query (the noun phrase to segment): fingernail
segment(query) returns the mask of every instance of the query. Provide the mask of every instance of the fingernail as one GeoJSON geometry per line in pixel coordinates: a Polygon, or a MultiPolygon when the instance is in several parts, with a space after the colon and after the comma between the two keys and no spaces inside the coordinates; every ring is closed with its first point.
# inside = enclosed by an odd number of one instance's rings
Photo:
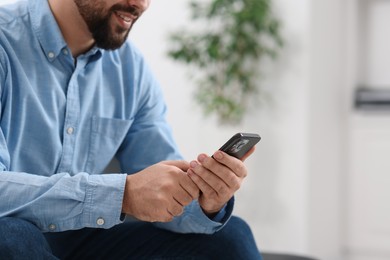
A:
{"type": "Polygon", "coordinates": [[[207,157],[203,154],[202,154],[198,156],[198,161],[202,163],[205,159],[207,157]]]}
{"type": "Polygon", "coordinates": [[[217,151],[218,152],[215,152],[213,156],[214,158],[219,160],[223,158],[223,154],[221,152],[217,151]]]}
{"type": "Polygon", "coordinates": [[[190,169],[187,171],[187,174],[190,178],[195,175],[194,171],[190,169]]]}
{"type": "Polygon", "coordinates": [[[193,169],[194,168],[199,164],[195,161],[191,161],[190,165],[193,169]]]}

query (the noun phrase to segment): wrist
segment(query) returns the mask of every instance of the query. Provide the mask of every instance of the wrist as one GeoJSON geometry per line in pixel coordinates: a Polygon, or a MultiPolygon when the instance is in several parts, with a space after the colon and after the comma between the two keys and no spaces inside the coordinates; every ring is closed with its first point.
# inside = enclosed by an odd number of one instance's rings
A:
{"type": "Polygon", "coordinates": [[[202,210],[207,217],[211,219],[213,219],[220,211],[222,207],[216,210],[215,209],[213,210],[207,210],[203,208],[202,209],[202,210]]]}
{"type": "Polygon", "coordinates": [[[130,208],[131,204],[130,200],[131,202],[130,188],[131,190],[130,184],[131,186],[131,175],[127,175],[126,179],[124,192],[123,196],[122,207],[122,213],[127,215],[131,215],[131,210],[130,208]]]}

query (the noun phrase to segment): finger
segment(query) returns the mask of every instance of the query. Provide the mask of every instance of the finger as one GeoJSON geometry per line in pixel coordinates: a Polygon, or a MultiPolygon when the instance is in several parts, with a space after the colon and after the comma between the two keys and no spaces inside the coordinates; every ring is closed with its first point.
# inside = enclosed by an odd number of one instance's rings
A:
{"type": "Polygon", "coordinates": [[[180,183],[179,183],[182,188],[183,189],[184,189],[191,198],[191,200],[195,200],[198,199],[200,190],[199,189],[198,187],[187,174],[181,178],[180,183]]]}
{"type": "Polygon", "coordinates": [[[168,209],[167,207],[167,212],[172,216],[174,217],[178,216],[182,214],[184,210],[183,206],[181,206],[175,199],[174,201],[170,207],[168,209]]]}
{"type": "Polygon", "coordinates": [[[171,222],[173,220],[174,216],[172,216],[172,214],[167,211],[166,212],[166,213],[161,216],[158,217],[158,219],[151,219],[150,222],[171,222]]]}
{"type": "Polygon", "coordinates": [[[170,161],[163,161],[162,163],[167,165],[174,166],[180,169],[185,172],[188,170],[189,166],[189,162],[182,160],[172,160],[170,161]]]}
{"type": "MultiPolygon", "coordinates": [[[[235,190],[240,186],[241,181],[242,177],[241,178],[241,173],[237,173],[235,172],[230,168],[225,165],[220,163],[214,159],[203,154],[202,154],[198,156],[198,158],[204,168],[206,168],[215,175],[219,177],[227,186],[235,190]]],[[[242,164],[242,162],[232,157],[232,159],[238,163],[242,164]]],[[[190,168],[191,166],[196,164],[194,162],[190,162],[190,168]]],[[[217,189],[220,189],[224,187],[222,187],[217,187],[217,189]]],[[[201,175],[201,172],[196,172],[201,175]]],[[[209,181],[205,179],[206,183],[207,182],[209,181]]],[[[203,175],[200,176],[203,178],[203,175]]],[[[229,157],[231,156],[227,156],[225,157],[229,157]]]]}
{"type": "Polygon", "coordinates": [[[242,162],[244,162],[250,155],[254,153],[255,149],[256,149],[254,145],[241,159],[242,162]]]}
{"type": "MultiPolygon", "coordinates": [[[[191,163],[191,170],[213,189],[216,193],[221,194],[225,194],[229,189],[229,185],[225,180],[220,178],[218,175],[199,164],[194,161],[192,162],[191,163]]],[[[235,176],[232,172],[228,175],[235,177],[235,176]]],[[[229,180],[227,181],[229,181],[233,178],[229,178],[229,180]]]]}
{"type": "Polygon", "coordinates": [[[150,213],[145,216],[139,220],[141,220],[151,222],[169,222],[173,220],[173,216],[165,209],[162,208],[155,211],[151,214],[150,213]]]}
{"type": "MultiPolygon", "coordinates": [[[[173,197],[181,206],[185,206],[189,204],[194,200],[192,196],[189,192],[185,191],[187,190],[180,185],[182,184],[179,184],[181,189],[178,189],[173,196],[173,197]]],[[[194,183],[192,184],[195,186],[196,186],[194,183]]],[[[198,192],[196,193],[199,193],[199,191],[197,188],[198,192]]],[[[189,179],[188,176],[187,178],[189,179]]]]}
{"type": "Polygon", "coordinates": [[[207,194],[209,195],[213,193],[217,196],[217,192],[206,182],[200,177],[191,169],[189,169],[187,173],[192,180],[198,187],[203,194],[207,194]]]}
{"type": "MultiPolygon", "coordinates": [[[[247,175],[247,170],[243,162],[240,160],[225,153],[221,151],[216,151],[218,152],[215,152],[212,158],[210,158],[228,167],[237,177],[242,178],[246,177],[247,175]]],[[[210,164],[210,161],[207,157],[202,164],[210,164]]]]}

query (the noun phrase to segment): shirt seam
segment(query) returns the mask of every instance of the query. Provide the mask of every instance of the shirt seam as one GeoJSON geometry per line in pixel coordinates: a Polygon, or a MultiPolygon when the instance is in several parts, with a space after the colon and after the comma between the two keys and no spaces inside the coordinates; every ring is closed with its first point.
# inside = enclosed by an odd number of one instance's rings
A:
{"type": "MultiPolygon", "coordinates": [[[[0,47],[0,81],[0,97],[1,97],[3,92],[3,88],[5,84],[5,80],[7,72],[4,68],[6,66],[4,65],[6,62],[6,57],[3,51],[4,51],[3,47],[1,45],[0,47]]],[[[0,112],[1,114],[1,110],[0,108],[0,112]]]]}
{"type": "MultiPolygon", "coordinates": [[[[41,47],[43,52],[47,58],[47,60],[51,63],[55,61],[63,48],[67,47],[66,42],[62,43],[66,45],[60,46],[57,42],[55,48],[48,48],[47,40],[45,33],[47,32],[42,31],[42,28],[39,22],[43,22],[44,15],[49,15],[55,20],[54,14],[52,12],[48,1],[43,4],[48,5],[49,13],[45,14],[39,14],[39,17],[37,17],[37,12],[36,8],[38,8],[35,3],[29,2],[27,6],[27,14],[30,18],[31,29],[38,42],[41,47]],[[55,58],[51,59],[45,54],[52,51],[55,53],[55,58]],[[42,20],[36,20],[40,18],[42,20]]],[[[59,39],[63,39],[63,36],[58,24],[55,24],[56,28],[55,33],[57,34],[52,37],[59,37],[59,39]]]]}
{"type": "Polygon", "coordinates": [[[16,16],[13,16],[12,19],[7,19],[2,21],[2,23],[0,20],[0,25],[3,26],[11,24],[11,23],[24,18],[27,16],[29,16],[29,13],[27,9],[25,12],[20,15],[16,16]]]}

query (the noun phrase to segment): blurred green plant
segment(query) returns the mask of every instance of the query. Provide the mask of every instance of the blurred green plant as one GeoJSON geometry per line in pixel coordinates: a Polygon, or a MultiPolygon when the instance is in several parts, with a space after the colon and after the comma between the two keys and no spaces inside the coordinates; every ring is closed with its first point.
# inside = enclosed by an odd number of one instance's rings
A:
{"type": "Polygon", "coordinates": [[[187,64],[192,67],[191,72],[197,83],[196,99],[203,108],[206,114],[216,113],[219,120],[223,123],[233,124],[241,121],[247,110],[249,98],[258,97],[260,87],[258,83],[260,72],[260,59],[264,57],[275,58],[279,49],[284,45],[280,33],[280,23],[271,10],[271,0],[191,0],[190,5],[192,21],[197,21],[201,29],[198,33],[195,28],[184,28],[171,34],[170,39],[173,48],[167,53],[173,59],[187,64]]]}

